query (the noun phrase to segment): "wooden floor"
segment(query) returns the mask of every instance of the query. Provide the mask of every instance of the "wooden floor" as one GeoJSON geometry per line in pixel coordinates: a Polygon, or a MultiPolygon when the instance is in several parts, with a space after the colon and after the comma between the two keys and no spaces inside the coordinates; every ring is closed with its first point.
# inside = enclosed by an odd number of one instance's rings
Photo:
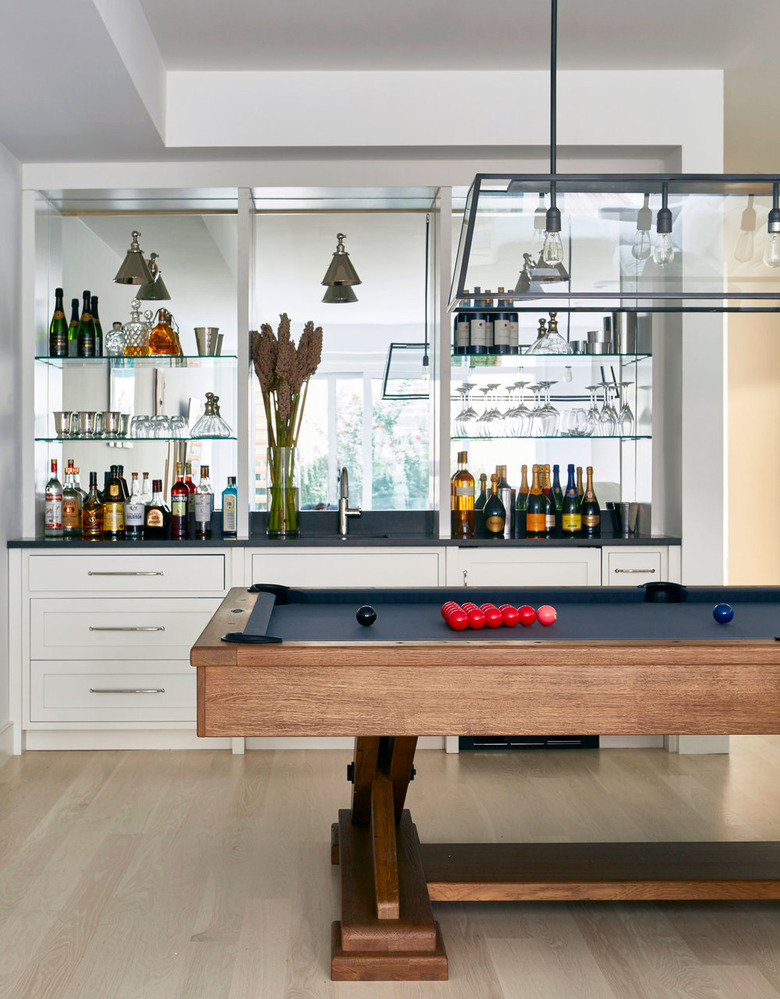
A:
{"type": "MultiPolygon", "coordinates": [[[[338,871],[329,864],[330,828],[339,807],[348,806],[347,752],[256,751],[241,757],[222,751],[190,752],[39,752],[12,759],[0,770],[0,998],[5,999],[311,999],[322,997],[433,999],[778,999],[780,995],[780,903],[637,903],[435,904],[451,963],[448,983],[330,983],[330,923],[338,917],[338,871]]],[[[735,737],[731,756],[674,756],[659,750],[553,751],[448,755],[420,751],[408,801],[423,841],[780,839],[780,737],[735,737]]]]}

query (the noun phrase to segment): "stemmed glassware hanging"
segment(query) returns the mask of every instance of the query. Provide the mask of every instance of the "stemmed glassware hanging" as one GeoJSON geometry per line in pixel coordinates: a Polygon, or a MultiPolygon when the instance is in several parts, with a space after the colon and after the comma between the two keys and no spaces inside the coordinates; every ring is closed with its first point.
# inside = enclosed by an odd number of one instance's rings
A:
{"type": "Polygon", "coordinates": [[[474,387],[474,383],[464,383],[457,389],[461,397],[461,409],[455,419],[455,428],[457,436],[467,437],[472,436],[475,422],[476,423],[478,416],[472,405],[472,391],[474,387]]]}
{"type": "Polygon", "coordinates": [[[551,386],[557,382],[554,380],[540,380],[539,384],[542,390],[544,396],[544,400],[539,412],[538,416],[540,432],[538,436],[551,437],[557,435],[560,421],[560,412],[551,404],[550,390],[551,386]]]}
{"type": "Polygon", "coordinates": [[[600,411],[598,405],[597,393],[599,386],[594,384],[585,387],[589,393],[590,397],[589,407],[587,413],[587,420],[589,435],[599,434],[600,429],[599,425],[600,421],[600,411]]]}
{"type": "Polygon", "coordinates": [[[610,400],[610,395],[617,390],[612,383],[602,382],[599,386],[602,390],[603,394],[602,407],[599,413],[599,434],[603,436],[615,436],[618,424],[618,414],[610,400]]]}
{"type": "Polygon", "coordinates": [[[633,382],[620,382],[620,409],[618,417],[619,430],[622,436],[630,436],[634,434],[635,430],[635,419],[628,400],[628,396],[626,389],[634,383],[633,382]]]}

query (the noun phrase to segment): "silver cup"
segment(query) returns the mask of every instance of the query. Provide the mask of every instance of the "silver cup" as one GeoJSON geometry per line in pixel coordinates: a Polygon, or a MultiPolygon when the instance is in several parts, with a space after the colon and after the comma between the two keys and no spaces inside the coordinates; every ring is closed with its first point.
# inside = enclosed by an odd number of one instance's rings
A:
{"type": "Polygon", "coordinates": [[[94,411],[80,411],[76,414],[78,419],[78,431],[76,436],[89,439],[94,438],[96,430],[97,420],[97,413],[94,411]]]}
{"type": "Polygon", "coordinates": [[[120,438],[127,438],[129,430],[130,418],[130,414],[119,413],[119,428],[116,435],[120,438]]]}
{"type": "Polygon", "coordinates": [[[58,439],[65,439],[70,437],[72,430],[72,419],[73,415],[71,411],[55,411],[53,414],[54,418],[55,432],[58,439]]]}
{"type": "Polygon", "coordinates": [[[101,414],[102,418],[102,437],[112,439],[117,437],[119,431],[120,417],[120,413],[116,411],[105,411],[101,414]]]}
{"type": "Polygon", "coordinates": [[[200,327],[194,329],[198,354],[200,356],[215,356],[217,352],[219,333],[219,328],[215,327],[200,327]]]}

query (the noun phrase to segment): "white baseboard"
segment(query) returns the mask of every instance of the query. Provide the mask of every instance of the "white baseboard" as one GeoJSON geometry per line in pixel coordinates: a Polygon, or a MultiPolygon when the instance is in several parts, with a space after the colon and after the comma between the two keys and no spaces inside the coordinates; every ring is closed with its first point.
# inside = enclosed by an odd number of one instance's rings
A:
{"type": "Polygon", "coordinates": [[[80,730],[73,731],[51,730],[27,730],[25,740],[25,747],[28,751],[45,750],[174,750],[231,749],[231,738],[199,738],[193,731],[171,730],[80,730]]]}
{"type": "Polygon", "coordinates": [[[13,722],[9,721],[0,726],[0,766],[2,766],[13,753],[13,722]]]}

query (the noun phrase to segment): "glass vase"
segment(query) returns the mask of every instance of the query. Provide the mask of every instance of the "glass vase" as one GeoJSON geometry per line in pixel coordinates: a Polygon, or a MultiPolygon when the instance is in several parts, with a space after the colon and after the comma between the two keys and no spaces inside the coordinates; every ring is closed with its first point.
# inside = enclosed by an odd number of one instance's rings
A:
{"type": "Polygon", "coordinates": [[[297,447],[272,447],[267,449],[267,503],[268,515],[266,532],[269,537],[282,539],[299,537],[299,476],[297,447]]]}

